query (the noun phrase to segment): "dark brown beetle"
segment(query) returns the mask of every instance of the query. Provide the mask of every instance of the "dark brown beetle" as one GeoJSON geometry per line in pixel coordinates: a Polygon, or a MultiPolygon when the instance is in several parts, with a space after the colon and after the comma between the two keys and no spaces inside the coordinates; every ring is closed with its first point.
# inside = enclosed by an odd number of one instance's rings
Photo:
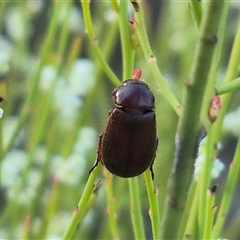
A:
{"type": "Polygon", "coordinates": [[[130,79],[125,81],[124,81],[122,85],[114,90],[112,94],[115,104],[115,108],[110,111],[105,131],[100,135],[97,156],[97,160],[90,172],[96,167],[99,161],[113,174],[124,178],[133,177],[140,175],[149,167],[153,176],[152,166],[156,154],[157,144],[158,142],[156,134],[155,103],[154,95],[150,90],[146,83],[137,79],[130,79]]]}

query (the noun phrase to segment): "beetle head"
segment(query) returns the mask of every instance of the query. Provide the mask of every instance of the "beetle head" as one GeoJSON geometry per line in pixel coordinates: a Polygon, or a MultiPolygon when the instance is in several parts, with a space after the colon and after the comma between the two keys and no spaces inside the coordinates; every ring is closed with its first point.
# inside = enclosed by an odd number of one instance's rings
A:
{"type": "Polygon", "coordinates": [[[144,81],[130,79],[125,81],[124,81],[122,85],[114,90],[112,94],[116,106],[119,107],[126,109],[134,109],[151,110],[155,108],[155,100],[153,94],[150,90],[146,83],[142,82],[144,81]]]}

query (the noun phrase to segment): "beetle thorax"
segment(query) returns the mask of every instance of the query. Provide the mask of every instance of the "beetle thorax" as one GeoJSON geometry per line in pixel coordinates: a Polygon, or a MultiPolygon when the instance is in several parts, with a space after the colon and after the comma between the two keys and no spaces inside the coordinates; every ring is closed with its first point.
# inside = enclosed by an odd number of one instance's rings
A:
{"type": "Polygon", "coordinates": [[[135,110],[133,109],[140,110],[144,110],[142,111],[150,110],[154,109],[155,102],[154,97],[152,93],[144,82],[135,80],[126,80],[123,85],[118,88],[114,90],[113,95],[115,104],[117,107],[125,109],[125,110],[130,109],[134,112],[135,110]]]}

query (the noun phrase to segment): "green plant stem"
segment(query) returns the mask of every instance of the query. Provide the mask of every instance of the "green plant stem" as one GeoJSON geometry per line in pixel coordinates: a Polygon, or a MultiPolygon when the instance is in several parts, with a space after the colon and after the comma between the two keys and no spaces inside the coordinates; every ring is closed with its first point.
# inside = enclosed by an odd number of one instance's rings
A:
{"type": "Polygon", "coordinates": [[[116,208],[116,198],[114,197],[113,188],[113,183],[112,178],[113,180],[113,175],[106,169],[104,169],[105,183],[106,181],[107,198],[108,204],[107,211],[109,220],[109,224],[112,235],[112,239],[119,239],[119,233],[117,225],[117,220],[116,222],[117,217],[116,208]]]}
{"type": "Polygon", "coordinates": [[[154,188],[153,182],[150,170],[147,170],[144,174],[146,184],[150,206],[149,214],[151,219],[152,227],[153,239],[159,239],[159,226],[160,220],[158,203],[157,192],[154,188]]]}
{"type": "Polygon", "coordinates": [[[117,13],[119,10],[119,2],[116,0],[110,0],[110,2],[112,6],[112,7],[117,13]]]}
{"type": "MultiPolygon", "coordinates": [[[[235,177],[236,171],[240,171],[236,168],[239,168],[238,164],[237,159],[239,160],[240,153],[239,152],[239,142],[236,150],[234,159],[230,167],[230,168],[224,193],[222,200],[220,204],[220,208],[213,230],[212,234],[212,238],[218,238],[222,230],[228,208],[232,197],[233,191],[236,181],[235,177]]],[[[239,71],[240,55],[240,20],[239,22],[238,29],[235,38],[230,58],[225,79],[224,78],[223,86],[229,84],[232,80],[236,78],[239,71]]],[[[221,95],[221,101],[222,105],[220,113],[217,120],[213,126],[214,139],[214,143],[216,143],[220,140],[222,125],[223,120],[228,108],[231,96],[231,92],[221,95]]]]}
{"type": "Polygon", "coordinates": [[[232,92],[236,90],[240,89],[240,77],[237,77],[239,78],[232,80],[234,81],[228,82],[230,83],[223,84],[216,88],[216,95],[221,95],[227,93],[232,92]]]}
{"type": "Polygon", "coordinates": [[[130,191],[131,203],[130,210],[133,227],[135,238],[136,239],[145,239],[144,228],[142,215],[141,210],[140,198],[139,189],[138,179],[136,176],[135,178],[129,179],[129,185],[130,191]]]}
{"type": "Polygon", "coordinates": [[[221,18],[222,9],[224,5],[224,1],[207,1],[204,9],[200,29],[200,34],[194,54],[192,66],[188,82],[186,84],[186,88],[185,97],[183,103],[184,108],[181,116],[179,120],[176,138],[176,145],[174,165],[168,184],[168,192],[164,210],[163,218],[161,228],[161,239],[176,239],[178,233],[179,225],[181,221],[188,191],[188,187],[191,177],[191,173],[194,155],[195,155],[195,146],[197,142],[197,138],[200,127],[200,113],[203,95],[205,90],[206,83],[217,40],[218,29],[221,18]]]}
{"type": "Polygon", "coordinates": [[[194,239],[194,234],[197,224],[197,213],[198,199],[199,197],[197,189],[197,181],[193,181],[190,188],[187,200],[186,205],[183,216],[180,226],[178,237],[178,239],[183,239],[185,235],[184,234],[193,236],[194,239]]]}
{"type": "Polygon", "coordinates": [[[194,0],[189,1],[191,2],[190,4],[192,12],[193,18],[198,29],[200,26],[202,15],[202,2],[200,1],[194,0]]]}
{"type": "MultiPolygon", "coordinates": [[[[88,116],[91,115],[92,107],[94,103],[94,99],[97,94],[100,90],[99,89],[99,85],[100,83],[102,70],[100,65],[96,65],[96,74],[95,83],[89,92],[84,105],[79,113],[78,117],[74,126],[66,139],[66,141],[63,145],[61,156],[68,157],[72,150],[72,147],[76,139],[76,136],[78,132],[77,130],[82,126],[88,122],[88,116]]],[[[117,22],[116,20],[109,30],[107,38],[102,47],[102,50],[104,54],[106,61],[108,60],[111,54],[112,49],[116,40],[118,27],[117,22]]]]}
{"type": "Polygon", "coordinates": [[[95,36],[93,28],[92,20],[90,10],[90,0],[80,0],[82,7],[85,23],[87,33],[94,52],[101,64],[103,69],[110,80],[115,86],[118,86],[120,83],[119,79],[118,79],[114,73],[110,68],[104,57],[102,52],[98,46],[98,40],[95,36]]]}
{"type": "MultiPolygon", "coordinates": [[[[181,236],[179,233],[180,238],[179,236],[179,239],[198,239],[198,223],[197,219],[198,213],[198,208],[199,200],[197,191],[195,191],[195,195],[188,199],[190,200],[191,198],[192,202],[191,203],[189,202],[191,209],[188,210],[190,211],[188,217],[186,212],[186,216],[187,224],[185,230],[182,235],[182,233],[183,228],[182,230],[181,228],[179,232],[180,234],[181,232],[181,236]]],[[[195,190],[198,190],[198,188],[195,188],[195,190]]]]}
{"type": "Polygon", "coordinates": [[[212,193],[208,188],[207,191],[205,198],[206,198],[206,204],[205,219],[206,219],[204,231],[203,238],[201,239],[211,239],[211,234],[213,222],[213,218],[215,210],[214,206],[215,200],[215,193],[212,193]]]}
{"type": "Polygon", "coordinates": [[[205,159],[203,165],[203,171],[198,181],[199,202],[198,211],[198,232],[199,230],[198,236],[199,238],[203,238],[204,229],[206,226],[206,205],[206,190],[207,188],[208,190],[211,179],[211,173],[213,165],[213,160],[214,162],[213,156],[214,156],[213,152],[215,152],[214,149],[213,138],[212,129],[210,126],[208,133],[205,144],[205,159]]]}
{"type": "Polygon", "coordinates": [[[154,55],[151,48],[148,38],[146,30],[144,18],[143,13],[143,8],[141,2],[138,2],[139,7],[139,11],[135,13],[135,17],[137,22],[136,27],[137,33],[143,53],[146,60],[152,72],[152,73],[156,80],[157,85],[159,86],[160,92],[161,92],[163,96],[172,107],[177,114],[180,114],[181,110],[180,108],[180,104],[170,89],[161,73],[157,64],[157,60],[154,55]]]}
{"type": "Polygon", "coordinates": [[[201,120],[207,132],[210,131],[211,125],[212,127],[212,122],[209,120],[208,113],[211,102],[215,95],[215,90],[218,74],[219,63],[219,59],[221,59],[221,56],[224,39],[226,26],[227,19],[229,7],[229,1],[226,1],[223,8],[222,15],[221,19],[219,23],[218,40],[219,40],[215,50],[214,57],[211,63],[211,67],[207,82],[206,89],[203,100],[201,110],[201,120]]]}
{"type": "MultiPolygon", "coordinates": [[[[235,38],[231,54],[227,70],[226,76],[224,80],[223,84],[228,84],[237,77],[239,71],[240,57],[240,18],[237,32],[235,38]]],[[[214,143],[216,143],[219,141],[221,133],[222,125],[223,120],[228,108],[231,97],[231,93],[227,93],[221,96],[221,110],[216,122],[215,122],[213,126],[214,136],[214,143]]]]}
{"type": "Polygon", "coordinates": [[[64,236],[63,239],[67,240],[72,239],[73,236],[76,229],[76,228],[84,215],[85,211],[85,210],[88,205],[89,200],[92,194],[95,189],[95,183],[94,183],[98,174],[99,174],[100,168],[102,167],[100,163],[91,173],[89,178],[87,182],[83,193],[81,198],[73,214],[72,218],[64,236]]]}
{"type": "Polygon", "coordinates": [[[120,34],[121,40],[122,51],[123,71],[123,79],[125,79],[130,78],[133,68],[134,51],[133,50],[131,46],[130,32],[129,28],[128,15],[128,1],[120,1],[119,21],[120,34]]]}

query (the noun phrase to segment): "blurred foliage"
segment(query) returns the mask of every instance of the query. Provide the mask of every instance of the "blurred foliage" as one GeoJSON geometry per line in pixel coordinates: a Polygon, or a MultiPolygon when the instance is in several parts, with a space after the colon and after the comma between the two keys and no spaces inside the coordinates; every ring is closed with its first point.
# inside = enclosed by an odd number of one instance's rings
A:
{"type": "MultiPolygon", "coordinates": [[[[59,239],[63,237],[71,220],[72,213],[81,196],[89,176],[88,172],[94,164],[98,140],[98,136],[104,128],[111,105],[111,92],[115,87],[109,80],[95,56],[85,32],[84,21],[80,1],[34,1],[26,0],[17,2],[1,1],[0,9],[0,94],[4,99],[0,106],[5,111],[0,121],[1,142],[0,147],[1,175],[0,203],[0,238],[9,239],[59,239]]],[[[188,77],[198,32],[191,15],[188,2],[143,1],[145,21],[149,40],[159,66],[172,91],[181,100],[184,83],[188,77]]],[[[140,48],[136,46],[134,68],[142,68],[143,80],[147,82],[155,95],[159,145],[154,165],[154,185],[159,187],[158,197],[160,216],[163,210],[167,182],[171,171],[175,145],[174,141],[178,117],[171,107],[162,96],[155,82],[140,48]]],[[[119,79],[123,80],[121,43],[116,13],[109,1],[93,1],[90,6],[95,33],[98,38],[98,45],[110,67],[119,79]]],[[[74,236],[75,239],[112,239],[107,211],[106,189],[107,177],[101,171],[97,178],[101,181],[100,186],[94,192],[85,210],[83,219],[74,236]]],[[[135,239],[131,223],[128,185],[126,180],[113,176],[112,182],[120,239],[135,239]]],[[[239,7],[238,3],[233,3],[230,8],[222,56],[219,65],[219,84],[225,74],[237,26],[239,7]]],[[[148,214],[149,204],[143,176],[139,176],[141,203],[145,229],[146,239],[152,239],[151,221],[148,214]]],[[[232,130],[233,123],[225,123],[225,132],[222,138],[223,149],[231,136],[238,132],[237,126],[232,130]]],[[[236,222],[226,226],[226,237],[239,236],[239,230],[236,226],[240,219],[239,208],[236,222]]],[[[233,95],[230,107],[231,112],[236,109],[240,102],[238,90],[233,95]]],[[[133,16],[134,7],[129,3],[128,17],[133,16]]],[[[233,212],[237,212],[235,203],[233,212]]]]}

